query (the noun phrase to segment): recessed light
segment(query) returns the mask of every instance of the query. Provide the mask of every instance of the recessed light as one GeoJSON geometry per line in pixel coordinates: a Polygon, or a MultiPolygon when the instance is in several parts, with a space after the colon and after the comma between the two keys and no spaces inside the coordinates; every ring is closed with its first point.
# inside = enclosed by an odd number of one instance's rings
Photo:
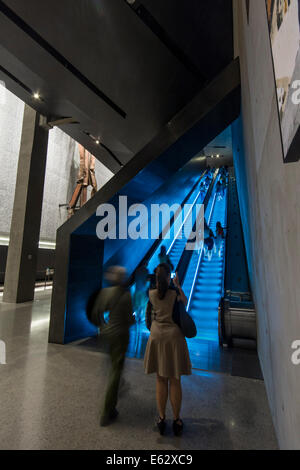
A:
{"type": "Polygon", "coordinates": [[[94,142],[98,145],[100,144],[100,141],[98,139],[94,142]]]}
{"type": "Polygon", "coordinates": [[[37,100],[41,99],[40,98],[40,94],[37,92],[36,91],[33,95],[33,98],[37,100]]]}

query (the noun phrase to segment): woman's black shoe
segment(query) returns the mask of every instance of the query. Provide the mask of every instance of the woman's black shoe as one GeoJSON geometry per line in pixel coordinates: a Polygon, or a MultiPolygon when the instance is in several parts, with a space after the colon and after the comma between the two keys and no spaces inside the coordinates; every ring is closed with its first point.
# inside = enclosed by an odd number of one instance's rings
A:
{"type": "Polygon", "coordinates": [[[159,418],[158,423],[157,421],[157,426],[159,430],[160,434],[160,435],[164,435],[166,427],[166,425],[165,418],[159,418]]]}
{"type": "Polygon", "coordinates": [[[183,422],[179,419],[173,421],[173,431],[175,436],[180,436],[182,434],[183,428],[183,422]]]}

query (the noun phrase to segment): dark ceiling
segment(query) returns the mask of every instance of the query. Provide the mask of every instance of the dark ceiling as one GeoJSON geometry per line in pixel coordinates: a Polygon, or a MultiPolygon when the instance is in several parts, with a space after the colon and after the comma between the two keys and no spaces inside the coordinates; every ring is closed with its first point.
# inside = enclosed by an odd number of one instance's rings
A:
{"type": "Polygon", "coordinates": [[[4,80],[8,88],[26,102],[50,118],[71,117],[78,123],[59,126],[66,132],[81,143],[115,173],[120,169],[120,163],[125,164],[152,139],[167,122],[213,77],[233,59],[232,20],[232,2],[228,0],[138,0],[131,6],[124,0],[17,0],[0,1],[0,79],[4,80]],[[39,91],[43,101],[35,101],[30,94],[34,91],[39,91]],[[101,145],[96,145],[92,137],[100,139],[101,145]]]}

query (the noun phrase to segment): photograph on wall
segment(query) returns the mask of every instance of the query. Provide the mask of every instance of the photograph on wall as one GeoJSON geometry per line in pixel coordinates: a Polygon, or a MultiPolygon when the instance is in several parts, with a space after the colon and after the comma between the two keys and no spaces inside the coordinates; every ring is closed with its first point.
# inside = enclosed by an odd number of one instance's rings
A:
{"type": "Polygon", "coordinates": [[[300,107],[299,109],[300,98],[300,0],[266,0],[269,28],[273,58],[276,84],[283,145],[284,157],[285,161],[297,161],[300,157],[300,151],[297,150],[299,136],[300,116],[300,107]]]}

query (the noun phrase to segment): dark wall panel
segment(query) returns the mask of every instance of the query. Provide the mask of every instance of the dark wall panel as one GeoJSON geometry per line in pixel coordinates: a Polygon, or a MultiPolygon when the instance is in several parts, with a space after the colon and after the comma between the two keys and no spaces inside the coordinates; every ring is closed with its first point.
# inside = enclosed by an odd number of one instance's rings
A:
{"type": "MultiPolygon", "coordinates": [[[[38,257],[37,266],[36,281],[45,280],[45,272],[47,268],[54,268],[55,258],[55,250],[43,249],[40,248],[38,251],[38,257]]],[[[8,248],[7,246],[0,246],[0,284],[4,284],[5,271],[6,263],[8,248]]]]}
{"type": "Polygon", "coordinates": [[[247,177],[244,145],[243,126],[242,119],[240,116],[232,125],[232,134],[233,152],[234,164],[236,179],[239,203],[244,236],[245,246],[247,258],[250,281],[252,282],[253,274],[253,262],[252,264],[253,257],[251,245],[251,237],[249,221],[249,200],[248,181],[247,177]]]}

